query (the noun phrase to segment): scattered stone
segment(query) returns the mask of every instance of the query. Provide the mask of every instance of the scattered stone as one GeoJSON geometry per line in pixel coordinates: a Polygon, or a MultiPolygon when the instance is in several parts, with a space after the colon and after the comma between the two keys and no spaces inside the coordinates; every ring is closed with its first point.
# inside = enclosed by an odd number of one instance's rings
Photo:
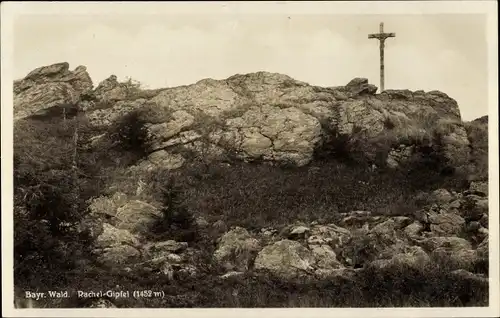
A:
{"type": "Polygon", "coordinates": [[[409,238],[413,238],[420,237],[420,235],[424,229],[424,225],[420,222],[418,221],[414,221],[414,222],[410,224],[406,227],[404,228],[404,232],[409,238]]]}
{"type": "Polygon", "coordinates": [[[225,279],[237,277],[240,277],[244,275],[244,272],[232,271],[230,272],[228,272],[220,276],[220,278],[225,279]]]}
{"type": "Polygon", "coordinates": [[[101,298],[97,298],[99,299],[93,299],[88,303],[87,307],[90,308],[117,308],[112,302],[107,299],[101,298]]]}
{"type": "Polygon", "coordinates": [[[451,236],[453,237],[433,237],[425,239],[419,242],[422,247],[428,251],[432,251],[438,248],[444,247],[449,248],[456,250],[471,249],[472,247],[471,243],[466,240],[462,238],[451,236]]]}
{"type": "Polygon", "coordinates": [[[182,276],[189,277],[194,277],[198,274],[198,270],[195,265],[189,264],[182,264],[182,266],[179,270],[178,268],[178,274],[182,276]]]}
{"type": "Polygon", "coordinates": [[[477,282],[484,284],[488,284],[489,283],[489,279],[483,275],[477,274],[472,273],[463,269],[459,269],[451,272],[451,274],[457,277],[458,278],[472,281],[477,282]]]}
{"type": "Polygon", "coordinates": [[[297,227],[293,227],[290,231],[290,233],[288,236],[289,239],[303,239],[307,237],[310,232],[310,230],[308,227],[304,226],[295,226],[297,227]]]}
{"type": "Polygon", "coordinates": [[[460,216],[456,214],[452,213],[440,213],[431,212],[429,215],[429,220],[431,233],[436,236],[448,236],[457,235],[461,233],[463,229],[465,224],[465,220],[460,216]]]}
{"type": "Polygon", "coordinates": [[[309,247],[313,254],[316,259],[316,264],[317,268],[326,269],[337,269],[345,267],[336,259],[338,258],[332,248],[328,245],[314,245],[309,247]]]}
{"type": "Polygon", "coordinates": [[[94,215],[107,215],[111,217],[115,217],[118,209],[124,206],[128,201],[127,195],[121,192],[117,192],[110,196],[103,196],[95,198],[90,200],[89,208],[90,212],[94,215]]]}
{"type": "Polygon", "coordinates": [[[188,243],[186,242],[178,242],[174,240],[168,240],[166,241],[150,243],[144,247],[152,253],[178,253],[184,251],[188,247],[188,243]]]}
{"type": "Polygon", "coordinates": [[[477,230],[476,235],[477,237],[480,242],[481,242],[486,238],[488,238],[489,234],[489,230],[486,228],[481,227],[477,230]]]}
{"type": "Polygon", "coordinates": [[[481,219],[485,214],[488,215],[489,205],[488,198],[484,198],[479,196],[470,194],[463,198],[463,202],[460,209],[462,214],[467,220],[472,221],[477,221],[481,219]]]}
{"type": "Polygon", "coordinates": [[[198,217],[196,217],[195,220],[196,226],[201,229],[206,228],[210,225],[206,219],[204,217],[200,216],[198,217]]]}
{"type": "Polygon", "coordinates": [[[488,196],[488,189],[489,187],[488,182],[473,181],[470,185],[469,190],[474,192],[476,193],[480,193],[486,196],[488,196]]]}
{"type": "Polygon", "coordinates": [[[431,193],[431,197],[433,201],[434,202],[441,205],[446,204],[454,200],[454,198],[450,192],[448,190],[444,189],[437,189],[431,193]]]}
{"type": "Polygon", "coordinates": [[[348,242],[351,236],[351,232],[348,230],[334,224],[329,224],[327,225],[316,225],[312,226],[311,230],[310,235],[307,240],[308,245],[318,245],[327,244],[335,248],[340,248],[347,242],[348,242]]]}
{"type": "Polygon", "coordinates": [[[123,206],[117,209],[115,217],[117,221],[116,227],[128,230],[133,233],[148,233],[157,221],[162,218],[161,212],[151,204],[137,200],[132,200],[123,206]]]}
{"type": "Polygon", "coordinates": [[[115,246],[124,244],[136,246],[140,244],[137,237],[130,233],[128,230],[118,229],[114,227],[107,223],[103,223],[103,232],[97,237],[96,242],[96,246],[101,248],[115,246]]]}
{"type": "Polygon", "coordinates": [[[139,250],[131,246],[127,245],[118,245],[100,249],[95,249],[94,251],[98,256],[98,261],[103,264],[110,266],[123,265],[137,262],[140,258],[141,254],[139,250]]]}
{"type": "Polygon", "coordinates": [[[285,279],[288,279],[313,273],[313,265],[315,264],[316,260],[313,253],[298,242],[290,240],[282,240],[263,248],[256,257],[254,266],[256,270],[266,270],[285,279]]]}
{"type": "Polygon", "coordinates": [[[368,223],[373,221],[373,218],[370,211],[352,211],[352,212],[345,214],[341,214],[342,218],[342,219],[339,223],[340,226],[347,226],[357,228],[361,227],[368,223]]]}
{"type": "Polygon", "coordinates": [[[404,266],[417,269],[423,269],[425,265],[429,263],[431,259],[427,253],[420,247],[416,246],[411,246],[403,253],[399,253],[393,256],[391,260],[392,264],[400,266],[404,266]]]}
{"type": "Polygon", "coordinates": [[[178,154],[172,154],[165,150],[160,150],[152,153],[144,160],[140,162],[135,166],[132,169],[145,173],[160,170],[172,170],[177,169],[183,166],[185,160],[182,155],[178,154]]]}
{"type": "Polygon", "coordinates": [[[275,235],[278,234],[278,230],[271,228],[262,228],[261,231],[260,231],[263,236],[270,237],[275,235]]]}
{"type": "Polygon", "coordinates": [[[251,262],[254,258],[260,247],[259,241],[250,235],[246,229],[239,227],[235,227],[221,237],[217,249],[214,253],[214,257],[215,261],[228,271],[248,271],[251,262]]]}

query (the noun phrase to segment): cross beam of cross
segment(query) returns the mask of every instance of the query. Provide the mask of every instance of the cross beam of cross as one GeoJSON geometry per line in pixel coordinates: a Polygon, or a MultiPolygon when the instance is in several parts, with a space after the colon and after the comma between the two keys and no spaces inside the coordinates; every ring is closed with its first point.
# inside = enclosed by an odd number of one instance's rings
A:
{"type": "Polygon", "coordinates": [[[379,33],[374,34],[370,34],[368,35],[368,39],[378,39],[380,42],[380,92],[384,91],[384,55],[385,41],[386,39],[391,37],[395,37],[397,35],[394,33],[384,33],[384,23],[382,22],[381,21],[379,29],[379,33]]]}

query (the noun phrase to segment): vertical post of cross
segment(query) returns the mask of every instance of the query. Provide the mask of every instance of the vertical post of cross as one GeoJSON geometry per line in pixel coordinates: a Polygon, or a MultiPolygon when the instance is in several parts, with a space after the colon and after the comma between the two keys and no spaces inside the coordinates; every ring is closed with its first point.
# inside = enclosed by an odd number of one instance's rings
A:
{"type": "Polygon", "coordinates": [[[380,56],[380,92],[384,91],[384,79],[385,81],[384,72],[385,68],[384,63],[384,58],[385,40],[390,37],[396,37],[395,33],[384,33],[384,24],[382,21],[379,26],[379,33],[375,34],[369,34],[368,37],[370,39],[374,38],[379,40],[380,56]]]}
{"type": "MultiPolygon", "coordinates": [[[[380,87],[381,92],[384,91],[385,80],[385,76],[384,72],[385,68],[384,63],[384,56],[385,42],[385,38],[381,38],[380,41],[380,47],[379,45],[380,51],[380,83],[381,89],[380,87]]],[[[381,22],[379,28],[379,33],[383,35],[384,32],[383,28],[384,26],[383,22],[381,22]]]]}

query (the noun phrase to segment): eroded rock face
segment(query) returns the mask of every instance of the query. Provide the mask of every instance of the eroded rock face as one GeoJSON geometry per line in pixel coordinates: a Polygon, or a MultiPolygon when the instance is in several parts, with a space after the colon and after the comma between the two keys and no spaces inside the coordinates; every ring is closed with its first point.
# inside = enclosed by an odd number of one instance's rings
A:
{"type": "Polygon", "coordinates": [[[389,90],[377,95],[377,87],[368,83],[366,79],[356,78],[345,86],[332,88],[321,88],[297,81],[285,75],[265,72],[259,72],[242,75],[236,75],[224,80],[206,79],[191,85],[164,89],[147,98],[127,98],[122,84],[113,76],[99,84],[94,93],[99,99],[115,102],[113,107],[93,111],[90,115],[95,125],[108,125],[121,115],[132,110],[144,110],[148,126],[150,151],[164,150],[181,145],[198,152],[206,151],[205,146],[193,146],[195,142],[208,144],[239,159],[285,162],[301,166],[310,162],[316,149],[332,138],[342,138],[353,144],[361,140],[365,143],[356,147],[369,160],[375,160],[383,139],[393,148],[388,155],[386,164],[394,168],[407,161],[414,155],[415,148],[410,144],[441,125],[438,120],[458,121],[447,126],[442,135],[446,143],[445,155],[454,160],[458,158],[465,160],[467,156],[467,137],[461,124],[457,103],[441,92],[413,92],[406,90],[389,90]]]}
{"type": "Polygon", "coordinates": [[[41,112],[46,109],[57,106],[70,105],[78,104],[82,95],[91,91],[93,86],[92,81],[84,66],[79,66],[73,71],[69,71],[69,64],[64,62],[38,68],[29,73],[25,78],[18,80],[14,82],[14,118],[15,120],[27,117],[41,112]]]}
{"type": "Polygon", "coordinates": [[[294,163],[298,165],[305,165],[312,159],[312,155],[316,144],[320,141],[321,127],[317,119],[310,115],[306,114],[294,107],[283,109],[273,106],[264,105],[260,107],[252,107],[240,117],[228,119],[225,123],[227,128],[220,134],[221,138],[219,142],[221,142],[226,145],[231,145],[235,151],[240,152],[243,158],[260,158],[271,161],[286,161],[294,163]]]}

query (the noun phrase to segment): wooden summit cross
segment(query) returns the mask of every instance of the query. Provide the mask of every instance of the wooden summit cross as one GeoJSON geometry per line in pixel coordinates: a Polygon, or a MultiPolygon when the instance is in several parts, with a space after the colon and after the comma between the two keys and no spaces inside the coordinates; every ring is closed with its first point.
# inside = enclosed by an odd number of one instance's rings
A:
{"type": "Polygon", "coordinates": [[[379,33],[375,34],[369,34],[367,38],[372,39],[374,38],[379,40],[380,42],[380,92],[384,91],[384,56],[385,40],[390,37],[396,37],[395,33],[384,33],[383,26],[384,28],[384,24],[382,21],[380,24],[379,33]]]}

